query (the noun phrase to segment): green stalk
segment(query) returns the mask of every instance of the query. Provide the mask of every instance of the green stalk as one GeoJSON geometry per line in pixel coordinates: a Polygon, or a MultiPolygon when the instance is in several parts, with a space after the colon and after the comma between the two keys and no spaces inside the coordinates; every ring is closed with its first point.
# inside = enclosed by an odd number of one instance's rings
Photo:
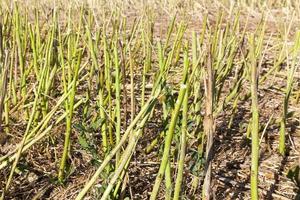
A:
{"type": "Polygon", "coordinates": [[[170,200],[171,199],[172,189],[173,189],[172,187],[172,183],[171,168],[171,162],[169,157],[166,165],[165,174],[165,187],[166,185],[165,194],[165,198],[166,200],[170,200]]]}
{"type": "MultiPolygon", "coordinates": [[[[109,120],[105,120],[102,125],[101,130],[102,140],[103,152],[106,153],[108,149],[107,132],[106,134],[107,128],[106,121],[108,121],[109,120]]],[[[99,95],[98,93],[99,97],[100,111],[100,118],[102,119],[106,119],[106,117],[104,105],[105,105],[104,100],[104,95],[103,95],[104,93],[103,88],[99,88],[99,95]]],[[[99,86],[102,87],[104,86],[99,86]]]]}
{"type": "MultiPolygon", "coordinates": [[[[97,44],[94,45],[94,43],[92,37],[91,29],[92,23],[92,16],[90,10],[88,14],[89,15],[89,19],[85,29],[88,41],[88,43],[87,45],[89,50],[90,56],[92,59],[92,65],[90,65],[89,70],[89,75],[88,88],[86,94],[86,104],[84,109],[84,113],[85,117],[86,117],[88,110],[88,106],[90,103],[91,94],[92,90],[92,86],[93,80],[94,72],[98,65],[97,56],[97,48],[96,50],[97,44]]],[[[106,149],[106,145],[102,148],[106,149]]],[[[102,91],[100,90],[99,90],[99,93],[102,91]]],[[[98,95],[100,96],[103,94],[100,94],[98,95]]],[[[103,143],[104,143],[107,141],[105,140],[103,143]]],[[[104,140],[105,136],[103,139],[104,140]]],[[[101,72],[100,73],[101,75],[101,72]]],[[[100,100],[101,102],[101,99],[100,100]]]]}
{"type": "Polygon", "coordinates": [[[62,182],[63,182],[65,174],[65,170],[66,162],[68,154],[70,151],[70,139],[72,128],[72,120],[74,108],[74,103],[76,91],[76,83],[78,79],[78,75],[79,67],[81,63],[82,52],[79,50],[77,59],[77,63],[74,67],[74,75],[73,79],[74,83],[68,100],[69,107],[68,108],[68,114],[66,122],[66,130],[65,137],[64,148],[62,157],[59,170],[58,177],[59,181],[62,182]]]}
{"type": "MultiPolygon", "coordinates": [[[[146,65],[147,61],[146,62],[147,56],[145,56],[146,58],[144,62],[142,74],[142,84],[141,88],[142,86],[141,91],[141,108],[144,104],[145,100],[145,93],[146,77],[146,73],[147,73],[146,69],[146,65]]],[[[145,36],[146,37],[144,32],[143,30],[142,37],[143,35],[144,50],[144,54],[147,55],[146,53],[147,51],[146,52],[147,47],[146,42],[145,36]]]]}
{"type": "Polygon", "coordinates": [[[47,115],[48,109],[48,100],[47,96],[49,95],[49,91],[50,91],[54,76],[55,76],[57,68],[56,62],[57,56],[57,48],[56,44],[54,44],[55,35],[56,31],[56,16],[54,13],[53,20],[53,27],[47,39],[46,50],[45,54],[46,60],[44,64],[44,68],[46,68],[46,78],[44,82],[43,91],[43,95],[41,103],[41,107],[43,116],[47,115]]]}
{"type": "Polygon", "coordinates": [[[135,114],[136,111],[135,106],[136,106],[135,103],[135,94],[134,85],[135,87],[134,78],[134,71],[135,67],[133,66],[135,66],[134,57],[133,59],[129,50],[130,67],[130,86],[131,86],[130,88],[131,92],[130,90],[131,98],[131,121],[133,121],[135,114]]]}
{"type": "Polygon", "coordinates": [[[187,89],[183,102],[182,121],[182,122],[180,142],[180,154],[178,166],[178,170],[176,179],[174,195],[174,200],[178,200],[180,196],[180,192],[182,187],[183,173],[184,169],[184,165],[186,150],[186,138],[187,132],[188,110],[188,106],[189,88],[189,84],[187,85],[187,89]]]}
{"type": "Polygon", "coordinates": [[[144,47],[144,53],[145,57],[144,61],[142,79],[142,86],[141,101],[141,105],[142,107],[145,101],[145,95],[146,77],[148,72],[151,68],[152,52],[151,46],[152,46],[153,35],[152,31],[153,33],[152,23],[148,22],[145,26],[147,26],[143,28],[146,30],[143,30],[142,35],[144,47]]]}
{"type": "MultiPolygon", "coordinates": [[[[14,13],[14,18],[15,32],[17,49],[20,72],[21,79],[20,82],[21,93],[21,97],[24,97],[26,94],[26,80],[25,71],[24,56],[24,52],[25,52],[23,48],[24,44],[24,40],[22,40],[22,30],[20,21],[20,17],[18,7],[16,3],[13,5],[15,6],[14,13]]],[[[26,112],[26,117],[28,117],[28,112],[26,112]]]]}
{"type": "Polygon", "coordinates": [[[16,67],[17,67],[14,62],[14,55],[16,55],[17,54],[15,38],[15,34],[13,34],[12,39],[13,40],[11,57],[10,66],[10,73],[9,77],[11,77],[9,81],[9,85],[10,89],[9,88],[11,99],[12,97],[12,104],[15,105],[17,104],[17,95],[16,88],[17,80],[16,67]]]}
{"type": "Polygon", "coordinates": [[[257,93],[258,83],[258,68],[255,54],[255,50],[254,41],[255,43],[254,35],[251,35],[249,39],[250,41],[250,56],[251,78],[251,86],[252,108],[252,119],[251,136],[252,140],[251,155],[251,199],[256,200],[258,199],[258,173],[259,151],[259,120],[258,99],[257,93]]]}
{"type": "MultiPolygon", "coordinates": [[[[111,66],[111,61],[109,51],[108,49],[106,36],[105,31],[105,25],[103,29],[104,30],[103,39],[103,44],[104,58],[104,62],[105,84],[107,92],[108,104],[108,114],[111,119],[114,119],[112,115],[113,115],[112,109],[113,105],[112,104],[111,85],[111,72],[110,74],[111,66]]],[[[111,121],[109,121],[108,124],[108,129],[109,141],[112,146],[113,144],[113,129],[111,121]]]]}
{"type": "Polygon", "coordinates": [[[120,193],[121,194],[119,198],[122,199],[124,198],[122,196],[124,191],[122,191],[125,184],[125,188],[127,183],[126,183],[128,176],[127,170],[129,166],[132,155],[130,155],[130,156],[127,161],[127,162],[124,167],[122,172],[119,176],[118,178],[119,180],[115,187],[113,195],[114,198],[118,198],[117,197],[119,190],[119,189],[122,183],[122,187],[120,193]],[[125,180],[124,178],[125,176],[125,180]]]}
{"type": "Polygon", "coordinates": [[[31,25],[29,31],[30,34],[30,38],[31,48],[33,52],[33,67],[38,81],[39,79],[39,75],[38,77],[39,72],[38,65],[38,51],[36,43],[36,34],[35,34],[33,29],[34,29],[31,25]]]}
{"type": "MultiPolygon", "coordinates": [[[[121,99],[121,90],[120,85],[121,87],[120,78],[120,69],[118,56],[117,43],[115,43],[114,48],[114,56],[115,74],[115,87],[116,105],[115,109],[116,115],[116,143],[117,145],[120,141],[121,135],[121,105],[120,107],[121,99]]],[[[120,156],[120,152],[118,151],[116,155],[116,165],[117,167],[119,162],[120,156]]]]}
{"type": "MultiPolygon", "coordinates": [[[[0,145],[2,145],[6,143],[7,136],[6,132],[3,131],[2,121],[2,117],[3,113],[4,113],[6,119],[8,118],[8,113],[6,108],[5,110],[5,105],[7,105],[5,102],[5,101],[7,94],[8,72],[9,68],[8,59],[8,52],[5,52],[5,57],[3,54],[3,58],[4,59],[0,60],[0,64],[2,61],[3,65],[3,69],[0,68],[0,73],[1,77],[0,82],[1,86],[0,95],[0,145]],[[2,111],[4,110],[4,112],[2,111]]],[[[1,28],[0,31],[2,31],[1,28]]],[[[6,123],[7,125],[7,120],[6,123]]]]}
{"type": "Polygon", "coordinates": [[[299,50],[300,42],[300,32],[297,32],[296,40],[294,46],[294,50],[293,48],[294,54],[292,63],[287,72],[287,83],[284,100],[283,105],[283,113],[280,124],[280,128],[279,147],[279,153],[284,156],[286,151],[285,143],[286,127],[286,122],[288,113],[288,109],[289,99],[293,88],[294,76],[296,69],[296,63],[299,50]]]}

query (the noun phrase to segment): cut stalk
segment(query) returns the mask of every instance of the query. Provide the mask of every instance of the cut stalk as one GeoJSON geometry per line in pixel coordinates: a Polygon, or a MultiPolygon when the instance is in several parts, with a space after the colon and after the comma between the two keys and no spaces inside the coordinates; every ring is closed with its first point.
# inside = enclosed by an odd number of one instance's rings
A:
{"type": "MultiPolygon", "coordinates": [[[[115,91],[116,105],[115,109],[116,115],[116,143],[117,145],[120,141],[121,135],[121,91],[120,69],[119,61],[118,56],[117,43],[115,43],[114,48],[114,56],[115,74],[115,91]]],[[[117,167],[119,162],[120,156],[120,152],[118,151],[116,155],[116,167],[117,167]]]]}
{"type": "Polygon", "coordinates": [[[255,43],[254,35],[251,35],[249,39],[250,39],[250,56],[251,78],[251,89],[252,107],[251,112],[252,110],[251,135],[252,144],[251,147],[251,199],[256,200],[258,199],[258,173],[259,151],[259,119],[258,100],[258,96],[257,92],[258,86],[258,68],[255,54],[255,50],[254,41],[255,43]]]}
{"type": "Polygon", "coordinates": [[[207,138],[206,150],[205,155],[206,162],[204,171],[205,175],[203,186],[203,191],[202,196],[204,200],[210,200],[211,196],[211,175],[212,163],[211,163],[213,156],[213,148],[214,126],[214,119],[213,112],[214,112],[213,108],[215,95],[214,94],[214,73],[212,57],[211,58],[212,54],[209,47],[208,53],[207,68],[205,84],[205,90],[206,88],[205,95],[205,117],[203,122],[204,130],[204,134],[207,138]]]}
{"type": "Polygon", "coordinates": [[[178,170],[176,180],[174,195],[174,200],[178,200],[180,196],[180,192],[182,187],[183,175],[185,158],[186,150],[186,139],[187,131],[188,111],[188,107],[189,87],[189,83],[187,86],[187,90],[185,95],[183,103],[182,120],[181,134],[180,141],[180,153],[178,166],[178,170]]]}
{"type": "MultiPolygon", "coordinates": [[[[3,54],[3,70],[1,75],[1,68],[0,70],[1,78],[0,82],[2,86],[1,85],[0,96],[0,145],[4,145],[6,142],[7,136],[6,132],[3,131],[2,120],[3,110],[5,105],[6,105],[4,101],[5,101],[7,93],[8,73],[9,68],[8,57],[8,53],[6,50],[5,55],[5,57],[3,54]]],[[[5,117],[7,118],[8,113],[6,109],[5,117]]],[[[2,31],[1,28],[0,31],[2,31]]],[[[0,40],[2,39],[1,37],[0,40]]],[[[1,64],[1,59],[0,62],[1,64]]]]}

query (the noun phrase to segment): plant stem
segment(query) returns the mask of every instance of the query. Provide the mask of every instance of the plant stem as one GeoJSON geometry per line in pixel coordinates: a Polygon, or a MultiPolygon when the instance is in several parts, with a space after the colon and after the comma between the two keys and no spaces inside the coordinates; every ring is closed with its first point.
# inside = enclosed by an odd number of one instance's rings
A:
{"type": "Polygon", "coordinates": [[[173,200],[178,200],[180,196],[180,193],[182,186],[183,175],[185,158],[186,150],[186,138],[187,132],[188,110],[188,105],[189,89],[189,85],[188,83],[187,89],[183,102],[182,121],[181,133],[180,142],[181,140],[180,151],[180,156],[178,165],[178,169],[175,186],[174,196],[173,200]]]}
{"type": "Polygon", "coordinates": [[[251,35],[249,39],[250,41],[250,56],[251,78],[251,86],[252,108],[252,115],[251,138],[252,142],[251,149],[251,199],[256,200],[258,199],[258,172],[259,150],[259,120],[258,99],[257,91],[258,87],[258,69],[255,54],[255,50],[254,41],[255,43],[254,35],[251,35]]]}

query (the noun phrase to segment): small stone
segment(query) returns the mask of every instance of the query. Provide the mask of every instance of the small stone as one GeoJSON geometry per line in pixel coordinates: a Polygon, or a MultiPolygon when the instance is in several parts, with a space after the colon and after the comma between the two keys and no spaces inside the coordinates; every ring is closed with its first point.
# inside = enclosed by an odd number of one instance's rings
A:
{"type": "Polygon", "coordinates": [[[29,173],[27,178],[30,183],[31,183],[37,180],[38,178],[38,177],[35,173],[31,172],[29,173]]]}

